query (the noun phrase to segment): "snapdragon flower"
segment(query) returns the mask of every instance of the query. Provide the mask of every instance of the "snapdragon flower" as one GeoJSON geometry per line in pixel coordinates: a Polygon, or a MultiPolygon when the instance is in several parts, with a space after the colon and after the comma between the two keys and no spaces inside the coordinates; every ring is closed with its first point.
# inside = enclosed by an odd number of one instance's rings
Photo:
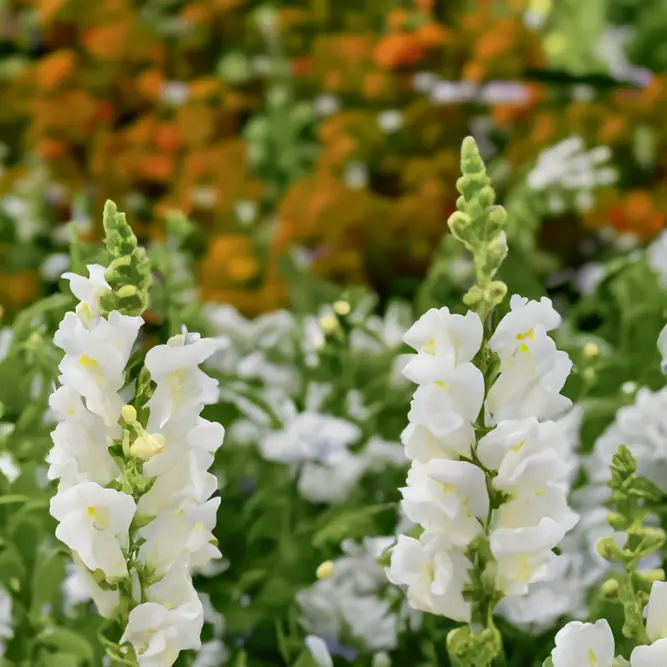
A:
{"type": "Polygon", "coordinates": [[[557,633],[555,640],[555,647],[551,654],[552,667],[571,667],[575,665],[603,667],[615,667],[624,664],[633,667],[661,667],[667,660],[667,582],[655,581],[652,585],[648,603],[645,610],[646,620],[646,643],[635,646],[631,653],[629,663],[619,658],[615,658],[615,640],[607,620],[602,619],[594,623],[570,622],[557,633]]]}
{"type": "Polygon", "coordinates": [[[448,648],[455,664],[468,664],[457,652],[473,651],[467,638],[492,659],[503,651],[491,614],[502,597],[526,595],[533,584],[555,576],[557,556],[553,551],[577,522],[579,516],[570,509],[567,497],[573,473],[572,458],[563,456],[558,440],[564,436],[564,427],[547,419],[561,416],[572,404],[560,393],[572,365],[566,353],[559,351],[548,333],[559,326],[561,319],[547,297],[538,302],[512,295],[509,311],[492,331],[488,315],[504,296],[507,287],[492,279],[507,251],[503,210],[492,206],[494,195],[474,141],[465,140],[462,155],[463,176],[456,185],[462,195],[457,202],[458,211],[449,219],[452,232],[473,254],[477,282],[463,299],[472,309],[465,315],[453,314],[446,308],[428,310],[407,332],[404,340],[417,352],[403,370],[407,378],[417,383],[402,440],[411,463],[401,505],[404,514],[423,530],[419,536],[401,535],[391,550],[388,580],[406,588],[408,601],[415,608],[486,628],[478,634],[450,633],[448,648]]]}
{"type": "Polygon", "coordinates": [[[99,265],[88,266],[90,277],[66,274],[79,303],[74,312],[66,314],[55,337],[55,344],[63,350],[58,387],[48,401],[57,424],[52,434],[53,447],[48,457],[49,478],[59,480],[58,491],[50,503],[51,514],[58,522],[55,535],[72,550],[80,589],[93,599],[103,617],[116,619],[125,632],[106,646],[110,657],[143,667],[172,666],[181,651],[199,648],[203,616],[202,604],[192,584],[191,574],[221,556],[212,534],[220,499],[213,496],[218,487],[217,479],[208,470],[225,433],[223,427],[199,416],[204,406],[218,401],[218,385],[199,368],[217,349],[216,342],[185,331],[150,349],[134,382],[127,384],[128,366],[143,319],[138,314],[144,309],[150,280],[146,258],[123,217],[110,202],[104,209],[108,249],[113,261],[108,269],[99,265]]]}

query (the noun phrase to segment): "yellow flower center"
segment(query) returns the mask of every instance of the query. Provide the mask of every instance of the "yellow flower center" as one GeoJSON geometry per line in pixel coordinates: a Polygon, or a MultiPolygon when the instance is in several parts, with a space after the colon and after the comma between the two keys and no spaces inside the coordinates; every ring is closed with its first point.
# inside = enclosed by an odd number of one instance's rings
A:
{"type": "Polygon", "coordinates": [[[91,372],[95,372],[99,367],[99,362],[87,355],[81,355],[79,359],[79,363],[87,370],[91,372]]]}
{"type": "Polygon", "coordinates": [[[95,530],[102,531],[106,530],[109,525],[109,514],[107,508],[99,508],[92,506],[87,506],[87,515],[92,521],[95,530]]]}
{"type": "Polygon", "coordinates": [[[587,652],[587,653],[588,660],[590,667],[599,667],[599,662],[596,655],[593,650],[589,648],[587,652]]]}
{"type": "Polygon", "coordinates": [[[511,447],[511,451],[518,452],[525,446],[526,442],[526,440],[522,440],[522,441],[518,443],[518,444],[511,447]]]}
{"type": "Polygon", "coordinates": [[[421,349],[422,352],[432,355],[435,355],[436,352],[435,347],[434,339],[429,339],[426,343],[421,349]]]}

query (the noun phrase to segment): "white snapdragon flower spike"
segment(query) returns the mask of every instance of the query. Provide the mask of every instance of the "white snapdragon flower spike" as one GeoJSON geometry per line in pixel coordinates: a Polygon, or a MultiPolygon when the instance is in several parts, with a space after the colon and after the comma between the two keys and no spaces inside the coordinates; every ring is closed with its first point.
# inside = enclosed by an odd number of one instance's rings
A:
{"type": "Polygon", "coordinates": [[[392,550],[391,564],[386,573],[390,582],[407,588],[407,595],[410,605],[415,609],[445,616],[457,621],[466,622],[470,620],[470,605],[463,598],[463,588],[468,579],[468,574],[471,564],[461,551],[452,548],[448,540],[442,534],[424,532],[418,540],[401,534],[392,550]]]}
{"type": "Polygon", "coordinates": [[[482,327],[478,317],[451,315],[447,309],[428,311],[406,335],[406,341],[418,352],[406,366],[407,376],[418,384],[408,417],[409,423],[401,438],[411,464],[401,506],[405,515],[425,530],[420,541],[402,536],[392,554],[388,576],[392,582],[407,585],[410,604],[417,609],[450,616],[451,611],[427,593],[435,562],[460,563],[464,549],[485,532],[496,563],[496,588],[506,596],[525,596],[533,584],[554,578],[561,562],[553,551],[578,521],[578,515],[569,508],[567,497],[576,466],[570,451],[574,446],[565,417],[562,422],[541,421],[565,412],[571,402],[559,394],[572,366],[566,354],[559,351],[547,333],[560,325],[561,318],[547,298],[537,302],[513,296],[509,313],[501,320],[488,345],[499,359],[499,374],[484,400],[485,382],[480,370],[471,363],[482,342],[482,327]],[[499,494],[500,506],[491,511],[487,483],[499,494]],[[477,443],[474,427],[480,424],[491,428],[477,443]],[[478,421],[483,406],[485,419],[478,421]]]}
{"type": "Polygon", "coordinates": [[[156,387],[147,402],[148,422],[139,420],[137,408],[126,402],[133,388],[125,386],[127,365],[143,320],[113,311],[105,316],[100,308],[100,298],[108,289],[104,267],[90,266],[90,279],[68,274],[73,291],[81,300],[75,312],[66,314],[53,340],[66,353],[59,367],[61,385],[50,397],[50,410],[58,423],[52,434],[53,447],[48,457],[50,478],[59,480],[58,494],[51,500],[51,513],[58,522],[56,536],[73,550],[77,577],[70,582],[74,600],[93,599],[101,615],[111,619],[122,612],[126,627],[120,644],[132,644],[140,667],[167,667],[175,662],[181,650],[199,649],[203,617],[202,604],[193,587],[190,572],[205,568],[213,558],[221,557],[212,534],[221,498],[212,498],[218,488],[217,478],[208,471],[224,436],[224,428],[199,416],[205,405],[217,402],[218,384],[198,367],[217,350],[217,342],[184,332],[149,350],[144,365],[156,387]],[[132,590],[132,600],[120,600],[126,590],[132,590]],[[111,586],[101,586],[99,577],[104,577],[111,586]],[[125,587],[117,587],[118,580],[124,580],[125,587]]]}
{"type": "Polygon", "coordinates": [[[116,490],[104,488],[92,482],[84,482],[56,495],[51,499],[50,508],[51,514],[59,523],[55,536],[72,549],[90,570],[102,570],[110,579],[127,577],[128,570],[122,549],[127,548],[129,540],[129,529],[137,507],[132,497],[116,490]]]}
{"type": "MultiPolygon", "coordinates": [[[[588,623],[582,623],[577,621],[569,623],[558,632],[555,638],[555,647],[551,655],[553,667],[612,667],[615,648],[614,638],[607,620],[601,619],[594,624],[588,623]]],[[[632,662],[633,667],[640,667],[632,662]]]]}

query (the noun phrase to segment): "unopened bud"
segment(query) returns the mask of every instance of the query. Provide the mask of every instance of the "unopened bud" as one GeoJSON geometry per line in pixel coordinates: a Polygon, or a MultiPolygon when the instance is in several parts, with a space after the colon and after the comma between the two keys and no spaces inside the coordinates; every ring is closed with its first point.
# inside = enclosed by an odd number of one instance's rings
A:
{"type": "Polygon", "coordinates": [[[602,558],[610,562],[624,562],[625,558],[622,551],[611,537],[607,537],[599,540],[596,545],[596,549],[602,558]]]}
{"type": "Polygon", "coordinates": [[[487,299],[490,304],[494,306],[500,304],[507,294],[507,285],[501,281],[492,281],[487,287],[486,294],[487,292],[487,299]]]}
{"type": "Polygon", "coordinates": [[[345,316],[349,314],[351,310],[350,304],[346,301],[340,301],[334,302],[333,309],[335,313],[341,316],[345,316]]]}
{"type": "Polygon", "coordinates": [[[374,654],[372,661],[372,667],[391,667],[391,659],[388,653],[384,651],[374,654]]]}
{"type": "Polygon", "coordinates": [[[135,285],[127,284],[129,285],[124,285],[118,289],[116,293],[119,298],[128,298],[132,297],[136,295],[138,291],[135,285]]]}
{"type": "Polygon", "coordinates": [[[601,587],[601,591],[603,595],[608,598],[613,598],[618,595],[619,585],[617,579],[609,579],[603,583],[601,587]]]}
{"type": "Polygon", "coordinates": [[[325,316],[320,319],[320,326],[326,333],[330,333],[334,331],[338,328],[339,324],[337,318],[334,316],[325,316]]]}
{"type": "Polygon", "coordinates": [[[124,405],[121,411],[121,415],[125,422],[129,424],[137,422],[137,412],[134,406],[128,404],[124,405]]]}
{"type": "Polygon", "coordinates": [[[145,461],[160,453],[164,449],[165,443],[164,436],[157,434],[153,435],[143,431],[132,444],[129,449],[131,455],[138,459],[145,461]]]}
{"type": "Polygon", "coordinates": [[[469,235],[470,226],[472,221],[470,216],[466,213],[457,211],[451,215],[448,221],[449,228],[455,236],[462,239],[466,239],[469,235]]]}
{"type": "Polygon", "coordinates": [[[334,570],[334,565],[332,561],[329,560],[324,562],[319,565],[316,571],[316,577],[320,580],[329,578],[332,574],[334,570]]]}
{"type": "Polygon", "coordinates": [[[484,186],[480,191],[478,195],[479,201],[482,207],[487,208],[494,204],[495,198],[495,193],[492,187],[488,186],[484,186]]]}
{"type": "Polygon", "coordinates": [[[645,527],[638,532],[641,534],[642,544],[642,553],[647,554],[660,548],[665,542],[665,533],[661,528],[645,527]]]}
{"type": "Polygon", "coordinates": [[[620,514],[612,512],[607,515],[607,521],[611,526],[614,530],[621,531],[625,530],[629,525],[629,520],[624,516],[620,514]]]}
{"type": "Polygon", "coordinates": [[[505,209],[501,206],[494,206],[488,213],[487,220],[490,228],[495,231],[499,231],[504,228],[507,221],[507,213],[505,209]]]}
{"type": "Polygon", "coordinates": [[[483,293],[479,286],[473,285],[465,295],[464,294],[463,300],[464,304],[470,307],[473,307],[479,303],[483,298],[483,293]]]}
{"type": "Polygon", "coordinates": [[[584,347],[583,351],[585,356],[591,358],[599,356],[599,347],[594,342],[588,342],[584,347]]]}

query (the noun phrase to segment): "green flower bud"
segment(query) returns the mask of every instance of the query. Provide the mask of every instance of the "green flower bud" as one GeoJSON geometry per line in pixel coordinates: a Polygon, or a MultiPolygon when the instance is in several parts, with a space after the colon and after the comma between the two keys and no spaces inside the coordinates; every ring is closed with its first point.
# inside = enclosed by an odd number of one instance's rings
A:
{"type": "Polygon", "coordinates": [[[622,549],[618,547],[618,546],[610,536],[599,540],[596,545],[596,549],[601,556],[606,560],[610,562],[623,562],[627,559],[622,549]]]}
{"type": "Polygon", "coordinates": [[[612,512],[607,517],[607,521],[611,526],[615,530],[619,531],[623,531],[627,529],[631,522],[628,518],[618,513],[612,512]]]}
{"type": "Polygon", "coordinates": [[[107,200],[104,209],[103,220],[107,250],[112,260],[104,275],[112,290],[102,295],[100,301],[103,311],[107,314],[114,310],[129,315],[140,315],[148,306],[148,293],[151,284],[150,263],[144,249],[139,247],[137,239],[127,222],[124,213],[119,212],[115,204],[107,200]]]}
{"type": "Polygon", "coordinates": [[[604,597],[610,598],[614,598],[618,597],[619,587],[619,582],[615,579],[609,579],[603,583],[601,587],[601,592],[604,597]]]}

